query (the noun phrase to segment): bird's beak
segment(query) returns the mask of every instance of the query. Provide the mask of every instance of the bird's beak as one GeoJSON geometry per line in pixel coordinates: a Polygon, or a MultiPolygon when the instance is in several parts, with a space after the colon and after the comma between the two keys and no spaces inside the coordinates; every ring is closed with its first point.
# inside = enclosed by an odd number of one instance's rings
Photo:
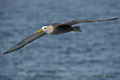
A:
{"type": "Polygon", "coordinates": [[[35,34],[37,34],[43,32],[43,31],[42,27],[41,29],[35,32],[35,34]]]}

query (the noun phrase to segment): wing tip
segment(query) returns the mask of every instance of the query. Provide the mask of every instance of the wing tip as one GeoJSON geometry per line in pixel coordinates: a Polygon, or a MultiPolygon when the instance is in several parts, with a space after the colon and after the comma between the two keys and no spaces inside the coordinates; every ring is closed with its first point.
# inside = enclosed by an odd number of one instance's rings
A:
{"type": "Polygon", "coordinates": [[[117,18],[113,18],[114,20],[119,19],[119,17],[117,18]]]}
{"type": "Polygon", "coordinates": [[[117,18],[112,18],[107,20],[116,20],[120,18],[118,16],[117,18]]]}
{"type": "Polygon", "coordinates": [[[7,51],[2,54],[5,55],[12,52],[8,51],[7,51]]]}
{"type": "Polygon", "coordinates": [[[3,53],[3,55],[10,53],[6,51],[6,52],[3,53]]]}

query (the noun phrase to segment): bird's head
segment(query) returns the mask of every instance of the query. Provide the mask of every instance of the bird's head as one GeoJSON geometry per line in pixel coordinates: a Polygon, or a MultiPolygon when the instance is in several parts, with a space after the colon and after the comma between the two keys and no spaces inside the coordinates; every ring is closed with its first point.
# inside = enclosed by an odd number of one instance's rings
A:
{"type": "Polygon", "coordinates": [[[46,32],[44,33],[50,34],[52,30],[52,27],[50,26],[43,26],[40,30],[36,31],[35,34],[41,33],[42,32],[46,32]]]}

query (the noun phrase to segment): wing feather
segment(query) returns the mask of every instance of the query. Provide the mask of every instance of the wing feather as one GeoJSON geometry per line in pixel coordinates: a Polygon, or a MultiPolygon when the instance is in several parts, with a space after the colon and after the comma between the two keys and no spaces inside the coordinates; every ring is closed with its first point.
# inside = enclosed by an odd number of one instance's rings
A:
{"type": "Polygon", "coordinates": [[[112,19],[108,19],[96,20],[75,20],[68,22],[60,24],[61,25],[72,25],[80,23],[84,23],[93,22],[97,22],[106,21],[115,20],[119,18],[110,18],[112,19]]]}
{"type": "Polygon", "coordinates": [[[35,34],[34,34],[26,38],[19,43],[13,47],[9,49],[9,50],[2,54],[7,54],[19,49],[23,47],[27,44],[35,40],[36,39],[37,39],[42,36],[46,34],[47,33],[41,32],[43,33],[35,34]]]}

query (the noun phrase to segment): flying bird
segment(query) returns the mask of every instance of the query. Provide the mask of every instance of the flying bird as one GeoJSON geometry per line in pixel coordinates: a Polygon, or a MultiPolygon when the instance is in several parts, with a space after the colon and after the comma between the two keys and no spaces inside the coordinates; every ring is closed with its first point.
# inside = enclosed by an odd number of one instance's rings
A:
{"type": "Polygon", "coordinates": [[[17,50],[23,47],[27,44],[35,40],[36,39],[40,38],[41,37],[46,34],[53,35],[66,33],[72,31],[78,32],[82,32],[81,28],[79,27],[81,26],[72,26],[72,25],[80,23],[96,22],[106,21],[115,20],[119,18],[111,18],[113,19],[109,19],[95,20],[74,20],[69,22],[63,23],[53,23],[52,25],[48,26],[44,26],[39,30],[37,31],[32,35],[26,38],[19,43],[13,47],[9,49],[9,50],[2,54],[7,54],[17,50]]]}

